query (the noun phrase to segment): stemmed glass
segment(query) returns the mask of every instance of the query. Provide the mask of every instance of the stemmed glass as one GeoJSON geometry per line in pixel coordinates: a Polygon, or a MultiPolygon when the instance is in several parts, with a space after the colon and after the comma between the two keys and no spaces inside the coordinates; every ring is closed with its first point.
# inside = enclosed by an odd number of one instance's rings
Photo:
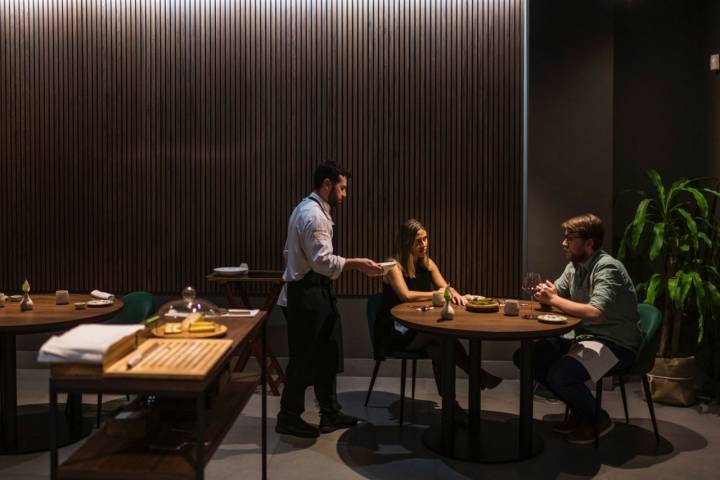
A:
{"type": "Polygon", "coordinates": [[[541,282],[541,277],[539,273],[535,272],[526,272],[523,278],[522,286],[522,290],[527,293],[530,301],[530,314],[524,317],[526,318],[532,319],[536,318],[534,311],[533,297],[537,287],[541,282]]]}

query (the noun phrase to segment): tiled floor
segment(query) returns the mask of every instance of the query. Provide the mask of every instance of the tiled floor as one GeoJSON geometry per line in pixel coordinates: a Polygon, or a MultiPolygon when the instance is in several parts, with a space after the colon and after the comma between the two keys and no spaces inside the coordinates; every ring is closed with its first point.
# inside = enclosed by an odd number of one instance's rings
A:
{"type": "MultiPolygon", "coordinates": [[[[614,431],[601,440],[600,448],[573,446],[554,436],[545,420],[558,419],[562,414],[563,406],[540,400],[534,402],[535,428],[544,440],[544,453],[527,461],[500,465],[480,465],[454,461],[439,457],[423,447],[421,435],[426,426],[437,422],[439,400],[432,379],[418,379],[415,404],[406,403],[406,415],[410,422],[401,430],[397,425],[399,380],[395,378],[379,378],[368,408],[363,405],[368,378],[339,377],[340,400],[346,411],[367,420],[356,428],[325,435],[316,440],[303,440],[274,434],[274,418],[268,423],[269,478],[286,480],[297,479],[319,479],[326,480],[364,478],[395,480],[407,478],[417,479],[506,478],[625,478],[640,479],[717,478],[720,470],[720,420],[717,407],[676,408],[656,405],[662,442],[656,447],[646,404],[641,399],[639,383],[628,385],[631,424],[618,423],[614,431]]],[[[228,434],[206,469],[206,479],[259,479],[259,397],[255,396],[228,434]]],[[[0,457],[0,479],[10,480],[47,478],[49,461],[47,453],[0,457]]],[[[518,381],[505,381],[495,390],[482,393],[483,410],[510,413],[518,411],[518,381]]],[[[47,373],[42,370],[22,370],[18,376],[22,404],[46,401],[47,373]]],[[[619,390],[605,392],[603,403],[614,418],[620,421],[623,416],[619,390]]],[[[312,423],[319,420],[308,388],[306,419],[312,423]]],[[[278,397],[269,397],[269,413],[273,417],[280,406],[278,397]]],[[[72,445],[61,450],[61,462],[78,446],[72,445]]],[[[467,381],[458,381],[458,392],[466,392],[467,381]]],[[[464,405],[466,396],[460,393],[460,402],[464,405]]],[[[87,397],[86,402],[92,404],[93,398],[87,397]]]]}

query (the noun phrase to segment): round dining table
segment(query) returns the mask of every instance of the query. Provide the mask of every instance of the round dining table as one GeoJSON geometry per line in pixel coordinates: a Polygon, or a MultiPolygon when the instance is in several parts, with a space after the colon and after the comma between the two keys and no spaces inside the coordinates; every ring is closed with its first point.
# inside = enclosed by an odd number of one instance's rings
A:
{"type": "Polygon", "coordinates": [[[580,319],[563,314],[566,318],[562,323],[543,323],[532,315],[504,316],[501,306],[496,312],[476,313],[456,305],[454,319],[446,320],[441,317],[441,308],[434,308],[426,302],[412,302],[398,305],[391,310],[392,316],[400,323],[409,328],[435,335],[441,339],[443,352],[441,368],[441,385],[442,409],[440,427],[431,426],[423,434],[423,442],[431,450],[441,455],[464,461],[488,463],[512,462],[526,459],[540,453],[543,448],[542,438],[533,434],[533,342],[539,339],[563,334],[573,329],[580,323],[580,319]],[[509,420],[506,415],[492,415],[486,411],[481,421],[481,348],[483,340],[504,341],[520,341],[520,393],[519,421],[516,416],[509,420]],[[468,422],[466,427],[455,423],[455,342],[457,338],[469,340],[470,363],[468,401],[468,422]]]}
{"type": "MultiPolygon", "coordinates": [[[[0,420],[1,424],[0,443],[0,454],[16,454],[47,450],[49,445],[48,438],[48,405],[17,405],[16,350],[16,335],[49,332],[63,331],[82,323],[96,323],[113,317],[123,306],[121,299],[115,299],[111,305],[94,308],[76,309],[73,303],[86,302],[95,299],[89,295],[75,294],[70,295],[70,304],[56,305],[55,294],[30,294],[34,304],[33,310],[21,311],[19,302],[13,302],[8,298],[4,306],[0,308],[0,420]]],[[[76,396],[68,399],[65,418],[58,425],[58,446],[73,443],[87,435],[91,429],[91,422],[83,422],[81,396],[76,396]]]]}

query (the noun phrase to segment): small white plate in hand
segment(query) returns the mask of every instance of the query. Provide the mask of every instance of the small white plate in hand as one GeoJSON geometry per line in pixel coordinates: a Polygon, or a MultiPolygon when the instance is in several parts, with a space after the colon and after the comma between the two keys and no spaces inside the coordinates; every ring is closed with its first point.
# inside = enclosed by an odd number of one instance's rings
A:
{"type": "Polygon", "coordinates": [[[86,302],[87,306],[90,307],[104,307],[109,306],[113,304],[113,301],[109,300],[106,300],[96,299],[94,300],[90,300],[86,302]]]}
{"type": "Polygon", "coordinates": [[[549,323],[563,323],[567,321],[567,317],[561,315],[551,314],[546,314],[542,315],[538,315],[538,319],[540,322],[549,323]]]}
{"type": "Polygon", "coordinates": [[[383,269],[383,275],[385,275],[396,265],[396,261],[390,261],[386,262],[382,262],[378,263],[383,269]]]}
{"type": "Polygon", "coordinates": [[[386,262],[380,262],[377,264],[383,268],[383,269],[382,273],[376,274],[370,274],[369,276],[377,277],[386,275],[395,265],[397,263],[394,261],[390,261],[386,262]]]}
{"type": "Polygon", "coordinates": [[[231,276],[243,274],[249,272],[247,267],[240,266],[238,267],[222,267],[214,268],[214,272],[219,275],[224,276],[231,276]]]}

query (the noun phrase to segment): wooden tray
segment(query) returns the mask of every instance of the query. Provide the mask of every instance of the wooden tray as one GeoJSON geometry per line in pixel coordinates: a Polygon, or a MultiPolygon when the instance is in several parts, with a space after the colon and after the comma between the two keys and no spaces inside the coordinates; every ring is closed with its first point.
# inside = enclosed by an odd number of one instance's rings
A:
{"type": "Polygon", "coordinates": [[[488,313],[497,312],[499,309],[499,303],[495,302],[485,305],[473,305],[469,303],[465,305],[466,310],[470,312],[481,313],[488,313]]]}
{"type": "Polygon", "coordinates": [[[147,339],[136,349],[112,365],[104,372],[104,376],[111,377],[184,379],[197,380],[202,380],[233,344],[231,339],[147,339]],[[132,369],[127,367],[128,360],[134,356],[149,351],[132,369]]]}
{"type": "Polygon", "coordinates": [[[228,329],[227,326],[216,323],[215,332],[193,332],[185,331],[178,333],[172,333],[168,334],[164,332],[164,324],[154,328],[151,332],[155,337],[171,339],[198,338],[216,338],[225,336],[228,329]]]}

